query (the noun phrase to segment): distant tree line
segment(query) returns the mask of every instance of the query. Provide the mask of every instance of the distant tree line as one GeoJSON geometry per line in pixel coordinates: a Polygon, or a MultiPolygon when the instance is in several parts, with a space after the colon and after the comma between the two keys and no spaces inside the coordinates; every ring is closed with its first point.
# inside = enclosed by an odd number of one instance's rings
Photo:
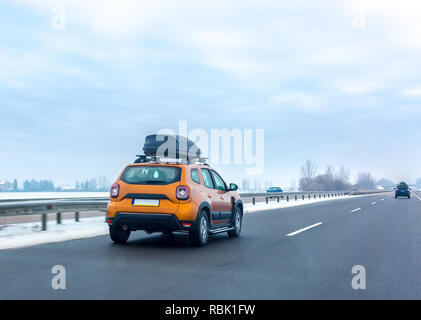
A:
{"type": "Polygon", "coordinates": [[[314,161],[307,160],[304,166],[301,167],[301,176],[299,182],[299,187],[301,191],[338,191],[349,190],[354,188],[361,189],[376,189],[376,180],[369,172],[359,173],[357,181],[354,185],[349,182],[350,171],[342,165],[336,172],[332,166],[328,166],[324,174],[317,174],[318,168],[314,161]]]}
{"type": "Polygon", "coordinates": [[[104,176],[100,176],[98,177],[83,181],[77,181],[75,184],[75,190],[78,191],[108,191],[110,187],[110,182],[108,178],[104,176]]]}
{"type": "Polygon", "coordinates": [[[56,187],[53,181],[49,180],[44,180],[28,179],[23,181],[23,188],[19,188],[17,179],[14,179],[13,183],[7,182],[3,182],[0,186],[0,191],[4,191],[9,192],[13,191],[16,192],[22,191],[26,192],[63,191],[108,191],[111,185],[108,178],[104,176],[100,176],[95,178],[89,179],[82,181],[77,181],[73,187],[69,186],[61,187],[60,186],[56,187]]]}
{"type": "Polygon", "coordinates": [[[50,180],[37,180],[33,179],[31,180],[25,180],[23,183],[23,191],[27,192],[42,191],[55,191],[56,189],[53,182],[50,180]]]}

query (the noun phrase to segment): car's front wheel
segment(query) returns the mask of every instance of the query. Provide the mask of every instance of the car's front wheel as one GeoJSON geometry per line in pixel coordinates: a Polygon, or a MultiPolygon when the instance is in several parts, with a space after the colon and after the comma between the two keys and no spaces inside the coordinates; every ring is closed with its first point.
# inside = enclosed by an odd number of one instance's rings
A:
{"type": "Polygon", "coordinates": [[[237,237],[240,235],[242,227],[242,211],[240,207],[237,207],[235,211],[234,219],[233,221],[233,225],[234,229],[227,232],[229,237],[234,238],[232,237],[237,237]]]}
{"type": "Polygon", "coordinates": [[[203,209],[199,214],[195,224],[193,226],[191,231],[190,232],[190,236],[193,246],[203,246],[208,242],[209,234],[209,221],[206,213],[203,209]]]}
{"type": "Polygon", "coordinates": [[[130,235],[131,231],[129,230],[124,230],[118,227],[111,225],[109,227],[109,234],[112,241],[118,243],[126,243],[130,235]]]}

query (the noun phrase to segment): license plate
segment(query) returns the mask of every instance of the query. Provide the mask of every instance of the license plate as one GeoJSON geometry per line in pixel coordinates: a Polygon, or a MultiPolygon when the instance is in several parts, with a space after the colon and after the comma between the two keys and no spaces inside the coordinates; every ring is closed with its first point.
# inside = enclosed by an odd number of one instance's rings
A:
{"type": "Polygon", "coordinates": [[[158,207],[159,205],[160,200],[150,199],[133,199],[132,201],[132,205],[135,206],[145,206],[154,207],[158,207]]]}

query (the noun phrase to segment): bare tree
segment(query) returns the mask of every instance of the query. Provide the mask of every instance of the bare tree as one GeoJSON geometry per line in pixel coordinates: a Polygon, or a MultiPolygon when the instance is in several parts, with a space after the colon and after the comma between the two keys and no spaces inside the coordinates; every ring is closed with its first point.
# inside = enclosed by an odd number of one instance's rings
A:
{"type": "Polygon", "coordinates": [[[315,162],[310,160],[307,160],[305,165],[301,168],[301,173],[302,177],[308,178],[310,179],[314,178],[317,172],[317,166],[315,162]]]}
{"type": "Polygon", "coordinates": [[[335,176],[335,179],[342,182],[342,183],[347,184],[349,183],[349,179],[350,171],[346,167],[342,165],[338,171],[335,176]]]}
{"type": "Polygon", "coordinates": [[[357,182],[355,186],[358,188],[363,189],[374,189],[376,186],[376,179],[372,177],[371,173],[367,172],[363,173],[359,173],[357,182]]]}
{"type": "Polygon", "coordinates": [[[300,188],[304,189],[311,183],[312,179],[316,176],[317,172],[317,166],[314,161],[308,160],[307,160],[305,165],[301,167],[301,171],[300,188]]]}

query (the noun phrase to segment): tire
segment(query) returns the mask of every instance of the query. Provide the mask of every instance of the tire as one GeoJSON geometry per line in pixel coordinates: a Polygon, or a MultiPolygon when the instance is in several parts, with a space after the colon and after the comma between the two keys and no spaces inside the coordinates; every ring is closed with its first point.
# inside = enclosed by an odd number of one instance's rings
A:
{"type": "Polygon", "coordinates": [[[398,198],[395,194],[395,199],[397,199],[398,198]]]}
{"type": "Polygon", "coordinates": [[[126,243],[130,235],[131,231],[129,230],[124,230],[115,226],[111,226],[113,225],[109,226],[109,234],[112,241],[116,243],[126,243]]]}
{"type": "Polygon", "coordinates": [[[192,229],[190,232],[190,238],[193,246],[199,247],[203,246],[208,242],[209,236],[209,220],[205,210],[202,210],[199,214],[196,221],[192,227],[192,229]]]}
{"type": "Polygon", "coordinates": [[[412,196],[408,196],[408,199],[412,198],[410,197],[412,196]]]}
{"type": "Polygon", "coordinates": [[[232,238],[239,237],[242,229],[242,211],[240,207],[237,207],[235,211],[235,214],[233,224],[234,229],[227,232],[229,237],[232,238]]]}

